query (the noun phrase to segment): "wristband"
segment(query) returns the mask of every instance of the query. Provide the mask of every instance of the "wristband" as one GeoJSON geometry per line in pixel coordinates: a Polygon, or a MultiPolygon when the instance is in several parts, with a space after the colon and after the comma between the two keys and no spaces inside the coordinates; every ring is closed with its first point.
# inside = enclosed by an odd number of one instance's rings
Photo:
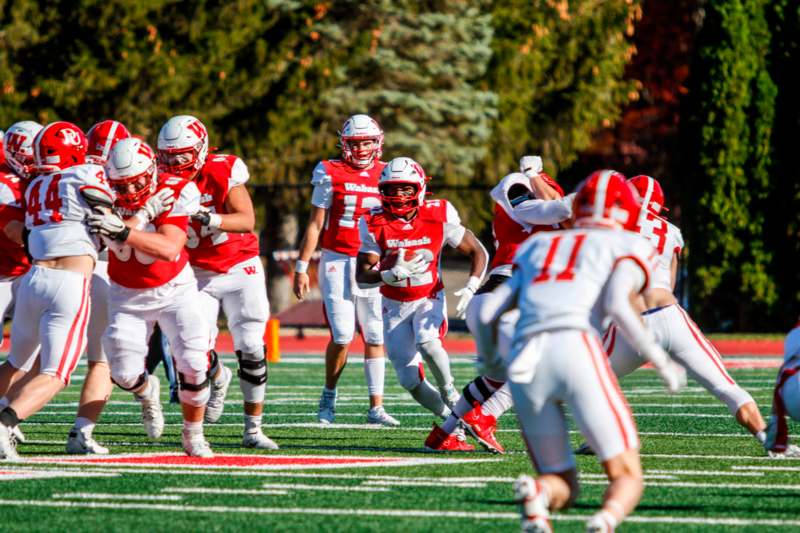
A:
{"type": "Polygon", "coordinates": [[[295,273],[299,274],[303,274],[307,272],[309,264],[309,262],[307,261],[303,261],[298,259],[295,264],[295,273]]]}
{"type": "Polygon", "coordinates": [[[477,291],[480,286],[481,282],[481,278],[480,278],[476,276],[470,276],[470,277],[466,285],[466,287],[474,293],[477,292],[477,291]]]}
{"type": "Polygon", "coordinates": [[[222,221],[221,215],[214,213],[208,213],[209,218],[208,227],[214,229],[221,229],[221,225],[222,221]]]}

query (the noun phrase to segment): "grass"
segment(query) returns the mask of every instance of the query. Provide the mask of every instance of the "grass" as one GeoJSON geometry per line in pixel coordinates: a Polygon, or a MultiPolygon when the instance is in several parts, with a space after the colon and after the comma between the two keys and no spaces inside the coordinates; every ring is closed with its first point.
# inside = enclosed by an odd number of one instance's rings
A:
{"type": "MultiPolygon", "coordinates": [[[[412,459],[481,459],[473,462],[386,467],[291,470],[258,470],[243,468],[214,470],[117,466],[37,465],[0,465],[0,472],[24,469],[106,474],[111,477],[5,480],[0,505],[3,531],[235,531],[507,531],[517,529],[516,509],[511,499],[511,479],[531,469],[512,414],[502,417],[500,438],[509,454],[426,454],[421,447],[433,420],[397,384],[387,364],[386,408],[404,424],[398,429],[299,426],[314,422],[323,366],[315,362],[285,362],[271,366],[265,431],[282,446],[280,451],[258,455],[393,457],[412,459]],[[216,493],[233,489],[252,493],[216,493]],[[282,490],[284,494],[258,492],[282,490]]],[[[791,525],[800,529],[800,485],[796,485],[800,460],[764,460],[761,448],[728,415],[724,406],[695,386],[675,398],[664,393],[653,371],[640,370],[622,382],[640,429],[648,489],[632,520],[625,523],[621,531],[758,531],[791,525]],[[796,470],[768,470],[776,465],[796,470]]],[[[116,453],[180,452],[180,416],[177,406],[167,406],[167,429],[159,442],[148,442],[139,423],[138,407],[127,393],[116,390],[108,407],[94,436],[116,453]]],[[[24,458],[63,456],[64,441],[73,419],[82,379],[78,378],[49,407],[23,424],[29,443],[19,447],[24,458]]],[[[585,520],[599,505],[605,485],[594,457],[578,457],[583,489],[575,508],[554,523],[558,531],[583,531],[585,520]]],[[[206,434],[217,454],[258,453],[238,448],[241,437],[241,395],[234,383],[220,425],[207,426],[206,434]]],[[[336,422],[363,425],[368,407],[361,364],[353,363],[343,372],[336,422]]],[[[770,403],[774,370],[736,370],[731,373],[752,393],[766,416],[770,403]]],[[[474,376],[471,364],[455,363],[457,382],[462,385],[474,376]]]]}

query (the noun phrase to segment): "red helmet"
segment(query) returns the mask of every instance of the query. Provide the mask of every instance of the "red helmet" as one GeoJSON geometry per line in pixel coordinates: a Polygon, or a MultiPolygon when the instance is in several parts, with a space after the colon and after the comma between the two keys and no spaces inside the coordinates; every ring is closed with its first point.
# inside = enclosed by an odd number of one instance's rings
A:
{"type": "Polygon", "coordinates": [[[633,231],[636,226],[640,209],[634,190],[626,181],[624,176],[620,173],[612,170],[600,170],[592,173],[578,186],[573,205],[573,211],[576,221],[576,226],[590,227],[592,226],[619,227],[633,231]]]}
{"type": "Polygon", "coordinates": [[[112,149],[105,167],[108,182],[114,190],[117,196],[116,205],[131,210],[139,209],[155,191],[157,178],[156,161],[156,156],[151,147],[139,139],[133,137],[118,141],[112,149]]]}
{"type": "Polygon", "coordinates": [[[412,159],[407,157],[398,157],[388,162],[381,173],[378,186],[380,192],[383,209],[395,216],[403,217],[418,207],[423,203],[426,192],[426,185],[429,179],[420,165],[412,159]],[[389,195],[389,188],[393,185],[411,185],[416,189],[412,195],[389,195]]]}
{"type": "Polygon", "coordinates": [[[661,211],[668,211],[664,206],[664,195],[663,190],[659,182],[655,179],[646,175],[638,175],[628,180],[628,183],[633,186],[637,192],[643,207],[655,214],[659,215],[661,211]]]}
{"type": "Polygon", "coordinates": [[[73,123],[62,121],[58,121],[47,125],[39,132],[34,140],[34,169],[40,173],[49,173],[68,168],[72,166],[85,163],[87,140],[82,130],[73,123]]]}
{"type": "Polygon", "coordinates": [[[103,165],[108,160],[111,150],[116,142],[120,140],[131,136],[129,130],[120,122],[113,120],[104,120],[93,125],[87,134],[88,142],[87,160],[96,164],[103,165]]]}
{"type": "Polygon", "coordinates": [[[0,132],[0,166],[1,164],[5,163],[6,157],[5,159],[4,137],[4,133],[1,129],[0,132]]]}

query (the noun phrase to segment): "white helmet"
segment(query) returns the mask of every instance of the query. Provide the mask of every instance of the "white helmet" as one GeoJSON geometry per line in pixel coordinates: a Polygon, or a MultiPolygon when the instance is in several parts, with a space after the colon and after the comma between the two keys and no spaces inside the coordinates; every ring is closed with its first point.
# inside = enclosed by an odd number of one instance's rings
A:
{"type": "Polygon", "coordinates": [[[378,185],[381,195],[382,204],[384,209],[394,215],[402,217],[422,205],[426,194],[426,185],[429,179],[420,165],[410,157],[398,157],[387,163],[381,174],[378,185]],[[390,195],[388,185],[413,185],[416,189],[415,193],[409,196],[403,195],[390,195]]]}
{"type": "Polygon", "coordinates": [[[156,157],[151,147],[141,140],[133,137],[117,141],[110,153],[105,166],[108,182],[115,191],[117,198],[117,204],[121,207],[132,210],[140,208],[155,191],[157,178],[156,157]]]}
{"type": "Polygon", "coordinates": [[[359,114],[350,117],[345,121],[339,134],[340,144],[342,151],[342,159],[349,164],[357,168],[365,168],[370,166],[374,160],[381,158],[384,138],[384,133],[376,121],[367,115],[359,114]],[[373,147],[367,151],[354,150],[350,145],[350,141],[363,140],[370,140],[374,141],[373,147]]]}
{"type": "Polygon", "coordinates": [[[163,170],[187,179],[193,179],[195,175],[204,165],[209,151],[208,133],[206,128],[200,120],[191,115],[180,115],[171,118],[163,125],[159,133],[157,144],[159,165],[163,170]]]}
{"type": "Polygon", "coordinates": [[[3,150],[5,157],[7,163],[19,177],[24,178],[30,177],[30,173],[34,162],[34,151],[33,142],[36,136],[43,128],[42,124],[32,121],[21,121],[14,124],[5,132],[3,146],[3,150]]]}

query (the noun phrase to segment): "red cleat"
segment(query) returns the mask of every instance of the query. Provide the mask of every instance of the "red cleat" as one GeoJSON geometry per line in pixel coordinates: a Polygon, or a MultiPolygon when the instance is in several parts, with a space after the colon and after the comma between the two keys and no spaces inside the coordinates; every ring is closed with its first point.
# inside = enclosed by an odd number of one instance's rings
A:
{"type": "Polygon", "coordinates": [[[425,441],[425,448],[431,451],[475,451],[475,447],[465,442],[459,441],[455,434],[448,434],[440,427],[434,423],[433,428],[431,432],[425,441]]]}
{"type": "Polygon", "coordinates": [[[465,427],[475,439],[476,438],[489,452],[501,454],[505,451],[503,447],[497,440],[495,436],[497,425],[497,421],[495,417],[491,415],[483,414],[480,403],[474,402],[474,408],[464,415],[461,419],[465,427]]]}

